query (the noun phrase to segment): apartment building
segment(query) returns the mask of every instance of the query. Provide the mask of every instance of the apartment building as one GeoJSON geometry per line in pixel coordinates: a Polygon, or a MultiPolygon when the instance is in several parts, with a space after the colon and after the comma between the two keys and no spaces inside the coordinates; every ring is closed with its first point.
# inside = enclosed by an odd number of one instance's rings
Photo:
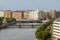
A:
{"type": "Polygon", "coordinates": [[[7,18],[15,18],[16,20],[20,20],[24,19],[29,20],[43,20],[56,18],[60,17],[60,11],[52,10],[47,11],[37,10],[21,10],[23,11],[19,10],[12,11],[10,10],[3,10],[5,11],[0,11],[0,15],[1,13],[0,17],[1,15],[2,17],[4,13],[4,17],[7,18]]]}
{"type": "Polygon", "coordinates": [[[49,14],[51,18],[52,19],[56,18],[56,10],[50,10],[49,14]]]}
{"type": "Polygon", "coordinates": [[[30,15],[29,15],[31,11],[32,10],[25,10],[23,14],[24,17],[23,18],[27,20],[29,20],[30,15]]]}
{"type": "Polygon", "coordinates": [[[33,10],[35,11],[31,11],[30,14],[30,19],[35,20],[46,20],[46,15],[44,11],[38,10],[33,10]]]}
{"type": "Polygon", "coordinates": [[[56,18],[56,13],[57,15],[56,10],[47,10],[49,11],[45,11],[46,17],[46,19],[52,19],[56,18]]]}
{"type": "Polygon", "coordinates": [[[49,12],[45,12],[46,16],[46,19],[51,19],[51,15],[50,17],[49,12]]]}
{"type": "Polygon", "coordinates": [[[46,20],[46,15],[44,11],[39,11],[38,16],[39,20],[46,20]]]}
{"type": "Polygon", "coordinates": [[[53,22],[53,31],[52,35],[53,39],[51,40],[60,40],[60,18],[59,18],[53,22]]]}
{"type": "Polygon", "coordinates": [[[60,16],[60,11],[56,11],[56,18],[59,18],[60,16]]]}
{"type": "Polygon", "coordinates": [[[4,11],[2,10],[0,10],[0,17],[4,17],[4,11]]]}
{"type": "Polygon", "coordinates": [[[38,20],[38,14],[39,10],[34,10],[30,12],[29,17],[30,20],[38,20]]]}
{"type": "Polygon", "coordinates": [[[4,17],[7,18],[12,18],[12,11],[10,10],[4,10],[4,17]]]}
{"type": "Polygon", "coordinates": [[[12,11],[12,18],[14,18],[18,21],[22,20],[22,11],[16,10],[14,11],[12,11]]]}

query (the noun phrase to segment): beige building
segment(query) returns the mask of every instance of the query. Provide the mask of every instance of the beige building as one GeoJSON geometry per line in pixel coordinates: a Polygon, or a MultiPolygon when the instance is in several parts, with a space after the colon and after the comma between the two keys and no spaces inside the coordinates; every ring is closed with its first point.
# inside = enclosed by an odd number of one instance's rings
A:
{"type": "Polygon", "coordinates": [[[54,10],[48,10],[50,11],[45,11],[46,17],[46,19],[52,19],[56,18],[56,11],[54,10]]]}
{"type": "Polygon", "coordinates": [[[21,12],[20,10],[11,11],[11,10],[5,10],[4,12],[3,11],[0,11],[0,15],[1,17],[4,16],[5,18],[15,18],[16,20],[22,20],[22,19],[26,19],[26,20],[45,20],[45,19],[53,19],[53,18],[57,18],[60,17],[59,13],[60,14],[60,11],[56,11],[57,10],[41,11],[41,10],[22,10],[21,12]],[[4,14],[4,15],[3,15],[4,14]]]}
{"type": "Polygon", "coordinates": [[[4,17],[4,11],[2,10],[0,10],[0,17],[4,17]]]}
{"type": "Polygon", "coordinates": [[[7,18],[11,18],[12,16],[12,11],[10,10],[5,10],[4,13],[4,17],[7,18]]]}
{"type": "Polygon", "coordinates": [[[56,18],[56,10],[51,10],[49,13],[49,14],[51,17],[51,19],[56,18]]]}
{"type": "Polygon", "coordinates": [[[21,11],[15,10],[17,11],[12,11],[12,18],[15,18],[17,21],[22,20],[22,11],[21,11]]]}
{"type": "Polygon", "coordinates": [[[24,17],[23,18],[27,20],[29,20],[29,15],[31,11],[29,10],[25,10],[27,11],[24,11],[23,15],[24,17]]]}

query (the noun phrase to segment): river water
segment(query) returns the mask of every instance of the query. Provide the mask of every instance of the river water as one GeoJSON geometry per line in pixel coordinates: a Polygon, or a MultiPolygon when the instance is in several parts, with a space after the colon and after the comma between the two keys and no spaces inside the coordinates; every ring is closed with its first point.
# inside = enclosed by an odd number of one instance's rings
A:
{"type": "Polygon", "coordinates": [[[35,40],[35,34],[36,28],[6,28],[8,29],[4,29],[0,30],[0,40],[35,40]]]}
{"type": "MultiPolygon", "coordinates": [[[[20,29],[19,26],[9,26],[9,28],[4,29],[0,30],[0,40],[36,40],[35,37],[35,32],[38,26],[34,26],[34,28],[33,28],[30,26],[22,26],[20,29]]],[[[21,25],[31,25],[31,23],[27,24],[29,23],[24,23],[21,25]]],[[[39,24],[40,26],[40,23],[34,23],[34,25],[38,25],[39,24]]]]}

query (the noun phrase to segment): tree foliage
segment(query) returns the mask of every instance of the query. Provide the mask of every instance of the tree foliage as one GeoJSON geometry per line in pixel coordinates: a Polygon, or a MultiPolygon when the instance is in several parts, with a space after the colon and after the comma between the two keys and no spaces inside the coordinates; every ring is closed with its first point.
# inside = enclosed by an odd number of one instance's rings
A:
{"type": "Polygon", "coordinates": [[[6,18],[7,23],[10,23],[16,21],[16,19],[12,18],[6,18]]]}
{"type": "Polygon", "coordinates": [[[3,18],[4,17],[0,17],[0,25],[4,24],[2,23],[3,19],[3,18]]]}
{"type": "Polygon", "coordinates": [[[35,34],[37,39],[46,40],[50,40],[51,38],[51,33],[50,30],[52,29],[46,30],[45,30],[48,26],[49,28],[49,25],[53,22],[49,20],[50,21],[48,21],[39,27],[37,29],[35,34]]]}

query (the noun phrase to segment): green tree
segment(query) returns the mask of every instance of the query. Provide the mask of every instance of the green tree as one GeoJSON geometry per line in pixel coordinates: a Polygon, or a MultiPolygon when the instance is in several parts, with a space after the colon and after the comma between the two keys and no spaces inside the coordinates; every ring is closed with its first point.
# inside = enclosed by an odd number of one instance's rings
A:
{"type": "Polygon", "coordinates": [[[1,20],[0,23],[1,26],[3,24],[1,20]]]}
{"type": "Polygon", "coordinates": [[[7,23],[10,23],[16,21],[16,19],[12,18],[6,18],[7,23]]]}
{"type": "Polygon", "coordinates": [[[0,25],[4,24],[2,23],[3,19],[3,18],[4,17],[0,17],[0,25]]]}
{"type": "Polygon", "coordinates": [[[48,26],[49,28],[49,25],[53,22],[49,20],[50,21],[48,21],[39,27],[37,29],[35,34],[37,39],[46,40],[50,40],[51,38],[51,33],[50,30],[52,29],[46,30],[45,30],[48,26]]]}

